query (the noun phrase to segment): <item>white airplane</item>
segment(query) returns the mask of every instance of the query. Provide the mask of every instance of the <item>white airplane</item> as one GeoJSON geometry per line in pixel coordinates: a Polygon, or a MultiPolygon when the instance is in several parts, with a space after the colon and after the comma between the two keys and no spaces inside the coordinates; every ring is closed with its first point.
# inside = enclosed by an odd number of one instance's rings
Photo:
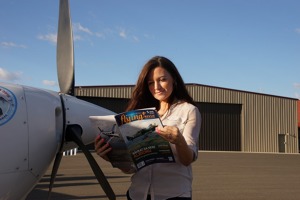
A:
{"type": "Polygon", "coordinates": [[[115,195],[113,191],[100,168],[90,152],[86,149],[85,144],[91,144],[99,131],[93,129],[89,116],[94,115],[111,115],[116,113],[106,109],[84,101],[80,100],[73,96],[74,92],[74,74],[73,41],[71,21],[69,7],[69,0],[60,0],[59,7],[59,16],[57,46],[57,68],[59,84],[61,93],[16,84],[0,83],[0,174],[0,200],[24,200],[31,191],[43,176],[54,159],[54,161],[49,188],[49,198],[58,168],[63,155],[63,151],[79,146],[87,158],[99,183],[110,200],[116,199],[115,195]]]}

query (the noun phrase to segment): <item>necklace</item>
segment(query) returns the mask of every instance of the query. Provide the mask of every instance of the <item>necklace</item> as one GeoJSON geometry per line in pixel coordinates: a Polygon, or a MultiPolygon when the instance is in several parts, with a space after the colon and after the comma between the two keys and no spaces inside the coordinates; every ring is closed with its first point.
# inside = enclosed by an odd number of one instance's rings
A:
{"type": "Polygon", "coordinates": [[[161,117],[165,116],[166,113],[172,112],[172,110],[176,105],[180,103],[180,101],[175,101],[172,105],[163,110],[163,113],[160,108],[160,112],[158,113],[159,115],[159,117],[161,117]]]}
{"type": "Polygon", "coordinates": [[[160,118],[161,117],[165,115],[165,114],[168,110],[169,109],[165,109],[162,111],[158,112],[160,118]]]}
{"type": "Polygon", "coordinates": [[[159,114],[159,117],[162,117],[165,113],[161,114],[159,114]]]}

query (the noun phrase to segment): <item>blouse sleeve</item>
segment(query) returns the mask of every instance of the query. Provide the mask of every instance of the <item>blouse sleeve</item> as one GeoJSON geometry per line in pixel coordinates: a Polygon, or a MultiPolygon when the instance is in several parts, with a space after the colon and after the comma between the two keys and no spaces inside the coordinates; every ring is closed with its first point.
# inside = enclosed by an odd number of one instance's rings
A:
{"type": "Polygon", "coordinates": [[[184,129],[182,133],[186,141],[188,146],[193,150],[194,154],[194,161],[196,160],[198,156],[199,142],[199,137],[201,125],[201,116],[199,111],[197,107],[193,107],[193,108],[189,110],[188,115],[186,120],[184,129]]]}

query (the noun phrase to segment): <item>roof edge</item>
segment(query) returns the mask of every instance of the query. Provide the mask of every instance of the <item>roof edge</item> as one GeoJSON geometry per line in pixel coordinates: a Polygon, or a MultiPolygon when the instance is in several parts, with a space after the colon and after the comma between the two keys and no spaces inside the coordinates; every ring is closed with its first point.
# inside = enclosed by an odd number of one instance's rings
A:
{"type": "MultiPolygon", "coordinates": [[[[235,91],[240,92],[250,93],[253,94],[269,96],[275,97],[286,98],[284,99],[300,100],[296,98],[282,96],[270,94],[255,92],[245,90],[241,90],[228,88],[216,86],[207,85],[203,84],[195,83],[185,83],[186,86],[201,86],[213,88],[227,90],[235,91]]],[[[136,85],[132,84],[127,84],[123,85],[99,85],[81,86],[75,86],[75,88],[88,88],[105,87],[133,87],[136,85]]]]}

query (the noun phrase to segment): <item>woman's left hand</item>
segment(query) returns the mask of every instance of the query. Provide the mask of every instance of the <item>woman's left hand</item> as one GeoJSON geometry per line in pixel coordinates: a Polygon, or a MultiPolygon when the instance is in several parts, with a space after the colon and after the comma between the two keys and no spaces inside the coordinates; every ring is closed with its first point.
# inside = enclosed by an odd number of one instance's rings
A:
{"type": "Polygon", "coordinates": [[[184,139],[184,138],[181,133],[180,133],[178,128],[175,126],[165,126],[163,127],[156,127],[156,129],[155,131],[166,140],[173,144],[179,145],[180,144],[181,144],[184,139]]]}
{"type": "Polygon", "coordinates": [[[176,149],[179,160],[182,164],[186,166],[190,165],[193,161],[194,157],[194,153],[193,152],[188,146],[184,137],[176,126],[166,126],[162,127],[156,127],[155,131],[163,138],[171,143],[176,145],[176,149]]]}

